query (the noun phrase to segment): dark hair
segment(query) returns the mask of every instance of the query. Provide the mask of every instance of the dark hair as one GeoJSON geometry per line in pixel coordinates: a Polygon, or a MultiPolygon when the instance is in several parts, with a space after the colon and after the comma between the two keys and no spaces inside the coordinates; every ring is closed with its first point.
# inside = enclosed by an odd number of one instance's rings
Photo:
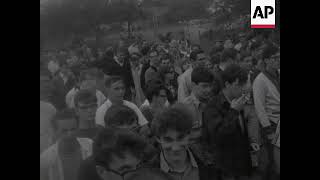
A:
{"type": "Polygon", "coordinates": [[[105,80],[105,87],[109,87],[114,83],[118,81],[120,81],[124,82],[122,77],[120,76],[112,76],[108,78],[105,80]]]}
{"type": "Polygon", "coordinates": [[[277,53],[279,49],[278,48],[278,47],[274,45],[270,42],[267,42],[263,48],[262,53],[262,59],[267,59],[271,57],[273,55],[277,53]]]}
{"type": "Polygon", "coordinates": [[[186,105],[180,104],[176,104],[168,108],[165,108],[163,111],[156,115],[155,119],[152,121],[152,125],[151,125],[153,133],[158,137],[162,136],[164,134],[169,130],[174,130],[180,133],[185,133],[189,132],[192,128],[193,122],[193,118],[192,113],[191,115],[189,109],[186,105]]]}
{"type": "Polygon", "coordinates": [[[136,122],[138,121],[138,117],[134,111],[128,107],[124,105],[112,105],[107,111],[104,117],[104,120],[106,127],[116,127],[127,124],[131,124],[136,121],[136,122]]]}
{"type": "Polygon", "coordinates": [[[94,141],[93,146],[93,157],[96,164],[104,167],[109,168],[109,163],[111,163],[114,156],[117,156],[124,159],[125,153],[128,152],[140,159],[143,158],[144,154],[143,150],[145,149],[147,145],[145,140],[140,136],[136,133],[125,130],[117,129],[106,128],[102,128],[97,134],[94,141]]]}
{"type": "Polygon", "coordinates": [[[151,104],[153,96],[159,96],[161,90],[165,90],[167,94],[167,90],[163,83],[163,81],[159,80],[152,80],[147,84],[146,91],[146,97],[147,99],[151,104]]]}
{"type": "Polygon", "coordinates": [[[63,120],[68,120],[72,119],[76,120],[76,112],[75,114],[74,110],[70,109],[64,109],[62,110],[57,112],[51,121],[51,124],[53,128],[55,131],[59,128],[58,125],[58,121],[63,120]]]}
{"type": "Polygon", "coordinates": [[[224,83],[226,82],[231,83],[235,82],[238,78],[239,81],[239,84],[243,84],[247,82],[248,78],[248,72],[243,68],[238,65],[234,64],[232,64],[228,66],[227,67],[222,73],[222,78],[224,83]]]}
{"type": "Polygon", "coordinates": [[[213,74],[207,69],[204,67],[198,66],[200,67],[197,67],[192,70],[191,77],[191,81],[195,83],[196,84],[201,83],[199,82],[212,83],[214,79],[214,78],[213,74]]]}
{"type": "Polygon", "coordinates": [[[221,62],[226,62],[230,59],[234,60],[235,59],[237,55],[237,51],[234,49],[224,49],[221,54],[220,61],[221,62]]]}
{"type": "Polygon", "coordinates": [[[76,107],[78,107],[78,104],[81,103],[89,104],[90,103],[97,103],[97,100],[96,93],[90,90],[80,90],[75,94],[74,99],[75,108],[76,107]]]}

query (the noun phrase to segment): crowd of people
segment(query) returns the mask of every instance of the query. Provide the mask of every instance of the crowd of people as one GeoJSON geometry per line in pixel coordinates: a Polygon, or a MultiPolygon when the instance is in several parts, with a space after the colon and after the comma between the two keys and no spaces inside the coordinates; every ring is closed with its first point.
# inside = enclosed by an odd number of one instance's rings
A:
{"type": "Polygon", "coordinates": [[[247,179],[280,180],[280,46],[272,38],[272,33],[256,33],[239,33],[223,41],[217,41],[209,53],[205,53],[200,46],[185,40],[168,40],[164,42],[149,42],[140,38],[128,45],[122,41],[115,47],[102,48],[93,50],[83,43],[69,49],[41,52],[40,65],[40,180],[144,180],[148,179],[171,180],[234,180],[247,179]]]}

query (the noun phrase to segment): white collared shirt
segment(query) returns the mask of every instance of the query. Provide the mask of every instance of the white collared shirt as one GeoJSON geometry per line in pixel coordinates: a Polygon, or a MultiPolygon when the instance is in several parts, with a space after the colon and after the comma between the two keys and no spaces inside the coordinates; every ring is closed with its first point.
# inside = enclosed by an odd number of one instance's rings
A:
{"type": "MultiPolygon", "coordinates": [[[[98,108],[96,113],[95,122],[98,125],[100,125],[105,127],[104,117],[108,109],[112,106],[112,102],[108,99],[107,101],[98,108]]],[[[127,106],[128,107],[134,111],[138,117],[138,122],[140,126],[146,125],[148,122],[138,107],[134,104],[128,101],[124,100],[123,101],[123,105],[127,106]]]]}

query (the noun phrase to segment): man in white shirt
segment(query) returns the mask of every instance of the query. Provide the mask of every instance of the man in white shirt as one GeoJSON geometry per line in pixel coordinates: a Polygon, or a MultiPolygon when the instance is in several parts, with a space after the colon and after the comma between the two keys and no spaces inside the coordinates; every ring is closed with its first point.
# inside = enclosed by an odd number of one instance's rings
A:
{"type": "Polygon", "coordinates": [[[100,106],[105,102],[106,98],[102,92],[98,90],[97,89],[97,77],[94,70],[93,69],[89,69],[89,70],[82,71],[80,75],[80,84],[79,88],[75,87],[73,88],[67,93],[66,98],[66,104],[68,108],[75,108],[74,99],[75,96],[78,91],[86,89],[91,90],[94,92],[96,92],[98,107],[100,106]]]}
{"type": "Polygon", "coordinates": [[[95,120],[96,124],[101,126],[105,126],[104,119],[105,114],[110,107],[114,104],[118,104],[118,105],[122,104],[128,107],[134,111],[137,114],[138,118],[138,123],[141,127],[142,126],[146,125],[148,122],[139,109],[136,105],[131,102],[124,100],[123,99],[125,92],[125,86],[123,81],[121,77],[117,76],[111,76],[108,80],[107,78],[105,85],[108,93],[108,97],[107,101],[98,108],[96,114],[95,120]]]}

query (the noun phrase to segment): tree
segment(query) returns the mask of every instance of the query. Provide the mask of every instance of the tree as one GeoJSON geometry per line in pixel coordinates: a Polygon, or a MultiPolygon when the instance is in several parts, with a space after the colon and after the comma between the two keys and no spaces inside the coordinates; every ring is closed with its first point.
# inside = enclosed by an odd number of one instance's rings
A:
{"type": "Polygon", "coordinates": [[[207,17],[209,14],[207,10],[208,4],[208,0],[176,0],[174,1],[167,1],[167,4],[169,9],[167,13],[165,15],[165,19],[169,22],[176,22],[182,20],[189,20],[199,18],[207,17]]]}

